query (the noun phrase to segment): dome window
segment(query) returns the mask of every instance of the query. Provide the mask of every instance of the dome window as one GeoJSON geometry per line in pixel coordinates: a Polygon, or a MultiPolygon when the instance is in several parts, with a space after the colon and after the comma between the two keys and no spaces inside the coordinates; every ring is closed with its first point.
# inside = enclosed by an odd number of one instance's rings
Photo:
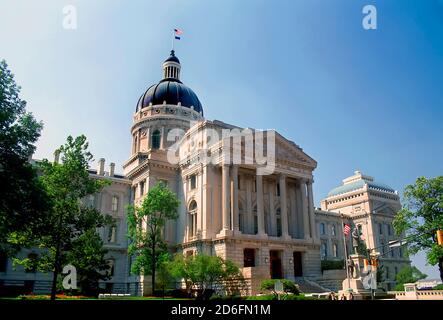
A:
{"type": "Polygon", "coordinates": [[[159,130],[155,130],[152,135],[152,148],[154,149],[158,149],[160,148],[160,144],[161,134],[159,130]]]}

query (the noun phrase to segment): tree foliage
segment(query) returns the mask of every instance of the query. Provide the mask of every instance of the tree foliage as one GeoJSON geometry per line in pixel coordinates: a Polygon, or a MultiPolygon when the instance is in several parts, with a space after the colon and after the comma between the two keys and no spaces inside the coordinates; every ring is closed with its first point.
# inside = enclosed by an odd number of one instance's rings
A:
{"type": "Polygon", "coordinates": [[[166,221],[178,218],[177,210],[179,205],[179,201],[174,193],[168,189],[165,185],[159,183],[150,189],[140,206],[128,206],[127,210],[128,218],[128,236],[130,240],[128,248],[128,252],[130,256],[134,256],[134,261],[131,268],[131,273],[146,275],[151,275],[152,286],[154,290],[156,281],[155,282],[156,271],[162,263],[169,260],[169,255],[163,233],[166,221]]]}
{"type": "Polygon", "coordinates": [[[399,291],[403,291],[404,289],[404,284],[407,283],[414,283],[418,281],[419,280],[424,279],[428,276],[426,274],[422,273],[419,269],[414,266],[408,266],[403,268],[397,273],[396,278],[396,285],[395,290],[399,291]]]}
{"type": "MultiPolygon", "coordinates": [[[[32,114],[26,111],[26,102],[19,97],[20,88],[15,82],[14,77],[3,59],[0,63],[0,182],[0,246],[6,244],[9,237],[19,237],[16,232],[22,232],[31,229],[35,230],[39,223],[42,215],[47,207],[47,200],[43,189],[38,179],[35,168],[28,162],[35,150],[35,143],[39,137],[42,127],[42,123],[35,120],[32,114]]],[[[18,244],[15,248],[5,245],[3,249],[19,249],[18,244]]]]}
{"type": "Polygon", "coordinates": [[[288,279],[266,279],[261,282],[260,287],[261,290],[270,291],[275,295],[279,294],[275,291],[275,284],[278,280],[282,283],[283,287],[283,291],[286,293],[292,293],[296,295],[300,293],[298,286],[292,281],[288,279]]]}
{"type": "Polygon", "coordinates": [[[443,245],[438,245],[437,241],[436,232],[439,229],[443,229],[443,175],[437,177],[428,179],[424,177],[417,178],[415,185],[409,185],[405,188],[404,195],[404,203],[403,207],[397,214],[394,220],[393,224],[397,234],[406,233],[408,241],[408,246],[407,250],[411,255],[423,250],[426,251],[428,263],[432,265],[438,264],[440,272],[440,277],[443,281],[443,245]]]}
{"type": "Polygon", "coordinates": [[[184,281],[189,294],[194,290],[199,298],[208,298],[217,289],[223,289],[227,295],[234,295],[243,290],[245,285],[242,273],[238,267],[231,261],[220,258],[222,257],[200,254],[185,257],[179,253],[170,264],[171,275],[175,278],[184,281]]]}
{"type": "MultiPolygon", "coordinates": [[[[85,136],[75,138],[68,136],[66,144],[58,149],[62,163],[52,163],[45,159],[38,165],[41,172],[40,180],[50,201],[50,209],[41,221],[45,231],[38,234],[32,233],[26,234],[15,241],[22,241],[29,247],[35,247],[43,249],[39,258],[34,262],[38,270],[44,272],[53,272],[53,284],[50,298],[55,299],[57,280],[64,265],[71,264],[75,266],[79,275],[106,279],[107,275],[100,272],[103,268],[104,254],[101,241],[97,233],[97,229],[111,223],[111,219],[86,203],[85,198],[98,192],[110,182],[91,178],[87,170],[88,164],[92,159],[85,136]]],[[[16,259],[16,262],[25,264],[30,261],[16,259]]]]}

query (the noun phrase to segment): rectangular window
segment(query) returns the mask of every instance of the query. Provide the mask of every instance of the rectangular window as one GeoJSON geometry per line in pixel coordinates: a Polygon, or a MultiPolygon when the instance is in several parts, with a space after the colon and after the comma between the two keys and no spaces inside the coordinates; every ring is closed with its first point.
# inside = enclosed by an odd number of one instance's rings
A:
{"type": "Polygon", "coordinates": [[[338,256],[338,248],[337,244],[333,244],[333,255],[336,259],[338,256]]]}
{"type": "Polygon", "coordinates": [[[95,206],[95,196],[93,195],[89,195],[88,201],[88,205],[90,208],[94,208],[95,206]]]}
{"type": "Polygon", "coordinates": [[[117,196],[113,196],[112,199],[112,210],[113,212],[117,212],[118,210],[118,200],[119,200],[117,196]]]}
{"type": "Polygon", "coordinates": [[[191,190],[196,188],[197,180],[197,178],[195,174],[193,175],[191,175],[190,180],[190,188],[191,190]]]}
{"type": "Polygon", "coordinates": [[[113,277],[115,272],[115,260],[111,259],[110,258],[107,262],[107,263],[109,266],[109,267],[108,271],[110,276],[113,277]]]}
{"type": "Polygon", "coordinates": [[[392,229],[391,225],[388,225],[388,235],[391,236],[392,234],[392,229]]]}
{"type": "Polygon", "coordinates": [[[144,182],[140,182],[140,196],[144,195],[144,182]]]}
{"type": "Polygon", "coordinates": [[[382,235],[383,234],[382,225],[381,223],[378,224],[379,228],[379,234],[382,235]]]}
{"type": "Polygon", "coordinates": [[[160,184],[164,187],[168,187],[168,181],[163,179],[161,179],[160,181],[159,179],[159,184],[160,184]]]}
{"type": "Polygon", "coordinates": [[[108,234],[107,239],[109,243],[115,243],[116,241],[116,233],[117,227],[115,226],[110,226],[108,229],[108,234]]]}
{"type": "Polygon", "coordinates": [[[241,177],[239,174],[237,178],[238,180],[237,179],[238,183],[238,188],[240,191],[241,187],[241,184],[242,180],[241,182],[241,177]]]}
{"type": "Polygon", "coordinates": [[[244,249],[244,267],[255,267],[255,249],[244,249]]]}
{"type": "Polygon", "coordinates": [[[278,182],[276,185],[276,195],[279,196],[280,196],[280,185],[278,182]]]}

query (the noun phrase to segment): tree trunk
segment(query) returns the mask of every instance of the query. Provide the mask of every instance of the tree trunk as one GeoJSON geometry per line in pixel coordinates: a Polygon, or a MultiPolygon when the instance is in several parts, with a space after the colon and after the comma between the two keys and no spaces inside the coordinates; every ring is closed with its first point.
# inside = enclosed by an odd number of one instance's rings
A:
{"type": "Polygon", "coordinates": [[[440,257],[439,260],[438,264],[440,273],[440,278],[443,282],[443,257],[440,257]]]}
{"type": "Polygon", "coordinates": [[[154,245],[152,247],[152,258],[153,256],[151,267],[151,273],[152,289],[152,293],[154,297],[155,295],[155,281],[156,263],[157,262],[156,259],[157,259],[155,253],[156,255],[155,245],[155,241],[153,241],[154,245]]]}
{"type": "Polygon", "coordinates": [[[60,250],[59,245],[57,245],[55,255],[54,268],[52,284],[51,293],[51,301],[55,301],[56,297],[57,284],[57,280],[60,269],[59,266],[59,262],[60,250]]]}

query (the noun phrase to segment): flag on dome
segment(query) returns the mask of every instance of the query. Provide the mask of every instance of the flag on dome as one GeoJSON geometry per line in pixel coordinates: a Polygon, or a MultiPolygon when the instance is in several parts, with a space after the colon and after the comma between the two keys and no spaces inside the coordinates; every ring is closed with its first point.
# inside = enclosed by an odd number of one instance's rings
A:
{"type": "Polygon", "coordinates": [[[174,30],[175,34],[175,39],[179,40],[182,38],[179,36],[183,34],[183,31],[180,29],[175,28],[174,30]]]}

